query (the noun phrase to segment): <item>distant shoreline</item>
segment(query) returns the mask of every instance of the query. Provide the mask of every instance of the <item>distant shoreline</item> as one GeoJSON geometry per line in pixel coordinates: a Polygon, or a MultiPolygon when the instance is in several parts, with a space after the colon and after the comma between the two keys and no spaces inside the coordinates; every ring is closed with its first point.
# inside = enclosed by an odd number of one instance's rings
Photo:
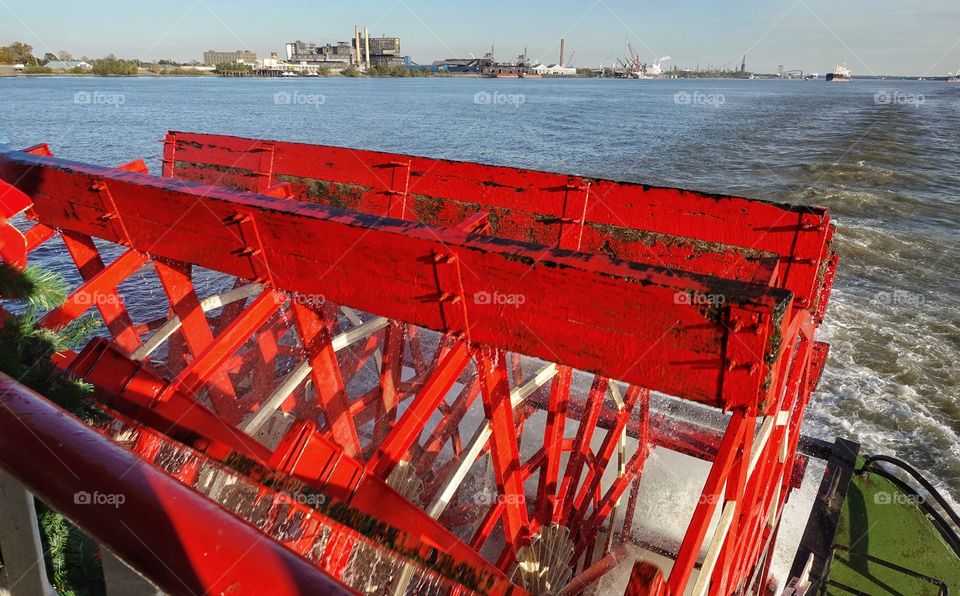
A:
{"type": "MultiPolygon", "coordinates": [[[[205,72],[191,73],[141,73],[126,75],[101,75],[82,73],[30,73],[0,72],[0,78],[60,77],[83,78],[194,78],[243,79],[287,79],[282,77],[266,77],[254,76],[232,77],[205,72]]],[[[459,78],[469,79],[482,78],[491,78],[478,73],[439,73],[426,76],[412,77],[362,75],[351,77],[335,74],[315,76],[299,76],[298,79],[332,79],[349,78],[372,79],[414,79],[459,78]]],[[[704,76],[688,75],[647,80],[706,80],[805,81],[805,79],[793,78],[780,78],[774,75],[759,75],[754,78],[702,75],[704,76]]],[[[865,75],[853,77],[852,81],[862,80],[877,81],[892,81],[945,82],[948,77],[894,76],[865,75]]],[[[593,79],[601,78],[614,80],[618,77],[601,77],[580,74],[567,76],[545,76],[528,80],[559,80],[593,79]]],[[[504,80],[527,80],[515,78],[504,78],[504,80]]],[[[814,82],[826,82],[822,79],[813,79],[814,82]]],[[[634,80],[625,77],[623,80],[634,80]]]]}

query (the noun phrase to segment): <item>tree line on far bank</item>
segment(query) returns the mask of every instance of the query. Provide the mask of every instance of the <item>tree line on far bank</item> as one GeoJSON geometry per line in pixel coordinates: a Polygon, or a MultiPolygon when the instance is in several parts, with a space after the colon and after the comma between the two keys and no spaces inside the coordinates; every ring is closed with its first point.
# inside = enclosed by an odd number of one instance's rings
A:
{"type": "MultiPolygon", "coordinates": [[[[182,64],[169,60],[161,60],[151,64],[143,64],[136,60],[120,59],[111,54],[103,58],[95,59],[83,56],[78,60],[90,64],[92,68],[77,67],[66,70],[61,69],[55,70],[47,65],[53,62],[70,62],[76,60],[70,53],[62,50],[56,54],[47,51],[42,58],[33,55],[33,47],[25,43],[16,41],[9,45],[0,47],[0,64],[22,64],[24,74],[53,74],[57,73],[130,76],[138,74],[142,67],[153,74],[170,75],[193,75],[202,74],[195,70],[184,68],[182,64]]],[[[348,77],[366,76],[383,77],[414,77],[435,76],[443,73],[435,73],[424,70],[406,68],[401,65],[388,65],[384,64],[362,71],[355,66],[351,66],[341,71],[340,75],[348,77]]],[[[214,73],[222,75],[245,76],[254,75],[254,67],[241,63],[222,63],[215,66],[214,73]]],[[[334,73],[328,68],[320,68],[316,73],[321,76],[328,76],[334,73]]],[[[195,61],[189,66],[200,64],[195,61]]]]}
{"type": "MultiPolygon", "coordinates": [[[[20,64],[24,66],[23,72],[29,74],[52,74],[56,72],[64,72],[72,74],[113,75],[129,76],[138,74],[142,64],[136,60],[120,59],[111,54],[103,58],[96,59],[83,56],[78,60],[90,64],[92,68],[76,67],[72,69],[56,71],[48,66],[52,62],[70,62],[76,60],[70,53],[62,50],[56,54],[47,51],[42,58],[34,55],[32,45],[16,41],[9,45],[0,47],[0,64],[20,64]]],[[[156,74],[196,74],[196,72],[181,68],[179,63],[168,60],[161,60],[154,64],[148,65],[147,69],[156,74]]]]}

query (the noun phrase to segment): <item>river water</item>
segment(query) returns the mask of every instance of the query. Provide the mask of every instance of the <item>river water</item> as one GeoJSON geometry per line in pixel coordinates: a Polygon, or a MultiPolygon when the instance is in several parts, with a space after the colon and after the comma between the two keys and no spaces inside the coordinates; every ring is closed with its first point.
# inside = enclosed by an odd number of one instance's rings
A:
{"type": "Polygon", "coordinates": [[[45,141],[62,157],[114,166],[140,156],[158,173],[161,138],[167,129],[210,132],[391,151],[596,176],[829,207],[838,226],[840,266],[828,316],[819,337],[833,346],[824,379],[808,410],[804,432],[826,439],[839,435],[860,439],[867,451],[899,455],[925,470],[957,501],[960,491],[960,161],[960,88],[940,82],[863,81],[832,85],[819,81],[673,80],[643,81],[597,80],[375,79],[320,78],[287,80],[45,77],[41,78],[0,78],[0,141],[19,148],[45,141]]]}

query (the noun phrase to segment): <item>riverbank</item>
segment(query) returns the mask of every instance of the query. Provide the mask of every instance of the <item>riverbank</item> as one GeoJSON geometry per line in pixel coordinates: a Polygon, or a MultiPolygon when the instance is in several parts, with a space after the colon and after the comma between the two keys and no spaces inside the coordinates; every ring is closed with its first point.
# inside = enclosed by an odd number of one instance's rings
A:
{"type": "MultiPolygon", "coordinates": [[[[461,78],[465,79],[490,78],[478,73],[431,73],[413,76],[406,76],[391,74],[368,74],[346,75],[335,73],[293,77],[281,77],[277,75],[267,75],[252,74],[240,76],[225,76],[219,73],[203,71],[199,72],[139,72],[135,74],[121,74],[103,75],[91,73],[61,72],[21,72],[5,68],[11,65],[0,65],[0,78],[65,77],[88,78],[92,77],[115,78],[290,78],[312,79],[335,78],[362,78],[366,79],[413,78],[429,79],[434,78],[461,78]]],[[[656,79],[645,79],[645,81],[660,80],[716,80],[720,81],[739,80],[772,81],[806,81],[798,78],[787,78],[781,79],[775,76],[759,76],[753,79],[736,76],[720,77],[708,75],[692,75],[688,74],[674,77],[663,77],[656,79]]],[[[859,76],[852,79],[863,81],[896,81],[945,82],[947,77],[889,76],[859,76]]],[[[602,78],[606,79],[637,80],[625,77],[578,74],[569,76],[545,75],[538,77],[525,77],[521,80],[573,80],[602,78]]],[[[815,79],[811,82],[823,82],[823,79],[815,79]]]]}

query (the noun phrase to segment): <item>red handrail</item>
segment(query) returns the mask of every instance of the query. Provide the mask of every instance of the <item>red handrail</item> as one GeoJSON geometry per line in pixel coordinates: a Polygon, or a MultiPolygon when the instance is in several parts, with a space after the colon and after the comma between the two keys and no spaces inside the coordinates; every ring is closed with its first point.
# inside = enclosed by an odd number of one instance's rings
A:
{"type": "Polygon", "coordinates": [[[63,410],[6,375],[0,373],[0,466],[25,485],[31,492],[71,520],[167,593],[178,594],[226,593],[241,594],[348,594],[353,593],[317,568],[216,505],[103,436],[63,410]]]}

